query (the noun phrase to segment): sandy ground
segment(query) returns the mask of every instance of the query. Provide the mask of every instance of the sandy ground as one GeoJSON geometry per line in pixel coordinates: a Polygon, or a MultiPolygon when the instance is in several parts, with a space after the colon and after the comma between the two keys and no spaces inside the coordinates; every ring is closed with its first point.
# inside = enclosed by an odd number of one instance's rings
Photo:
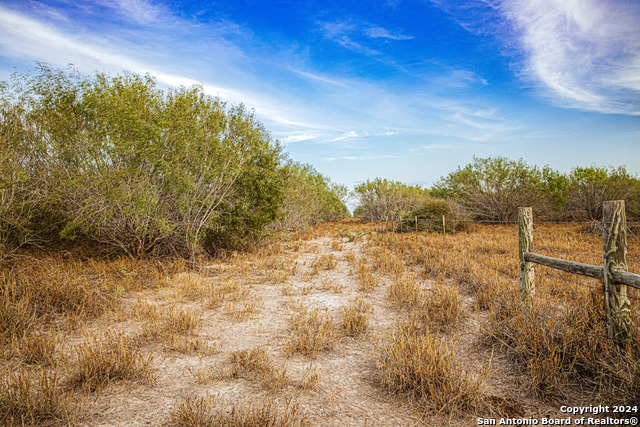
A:
{"type": "MultiPolygon", "coordinates": [[[[381,278],[381,284],[368,295],[373,305],[367,334],[359,337],[340,336],[333,350],[318,353],[314,358],[304,354],[287,354],[285,350],[291,330],[288,320],[302,306],[321,308],[338,322],[340,310],[348,300],[361,294],[350,259],[362,257],[366,236],[350,242],[345,237],[327,235],[310,240],[284,251],[281,255],[295,265],[295,271],[282,283],[272,283],[265,277],[264,270],[249,263],[244,279],[251,293],[248,300],[257,302],[257,312],[245,319],[234,318],[224,307],[208,308],[198,301],[176,298],[171,288],[135,293],[124,297],[128,306],[143,302],[161,307],[176,306],[192,309],[199,313],[202,324],[198,337],[216,347],[216,351],[185,353],[167,350],[153,344],[144,350],[154,354],[155,378],[153,382],[116,382],[80,401],[85,415],[81,425],[92,426],[168,425],[171,411],[185,398],[211,394],[232,402],[239,402],[263,398],[284,405],[288,401],[299,405],[299,410],[313,426],[378,426],[447,425],[458,426],[477,425],[476,418],[486,414],[459,414],[453,419],[432,413],[420,414],[415,406],[402,397],[388,394],[375,380],[375,342],[385,336],[395,324],[398,313],[387,300],[388,279],[381,278]],[[285,366],[292,383],[281,390],[268,391],[254,380],[244,378],[212,378],[200,382],[194,373],[203,372],[208,368],[224,365],[231,352],[258,347],[266,349],[275,367],[285,366]],[[338,260],[335,268],[311,274],[312,264],[318,257],[330,254],[338,260]],[[320,375],[316,387],[297,387],[314,370],[320,375]],[[330,289],[320,284],[328,280],[342,289],[330,289]]],[[[532,400],[519,391],[517,375],[504,356],[494,353],[492,363],[495,371],[488,383],[487,394],[501,401],[508,400],[510,416],[522,417],[559,414],[558,406],[532,400]]],[[[453,334],[459,341],[458,353],[462,364],[475,368],[484,368],[493,354],[480,340],[478,331],[484,314],[474,311],[472,298],[465,297],[466,318],[453,334]]],[[[98,334],[103,328],[120,328],[134,333],[140,322],[122,315],[112,323],[104,319],[91,328],[98,334]]],[[[201,280],[218,280],[229,271],[223,264],[199,274],[201,280]]],[[[195,272],[173,278],[173,287],[195,272]]]]}

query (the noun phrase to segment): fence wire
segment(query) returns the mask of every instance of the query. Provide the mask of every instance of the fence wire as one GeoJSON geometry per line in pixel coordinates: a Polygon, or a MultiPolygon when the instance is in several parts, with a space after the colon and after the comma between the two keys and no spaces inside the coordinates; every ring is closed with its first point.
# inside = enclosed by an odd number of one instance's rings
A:
{"type": "MultiPolygon", "coordinates": [[[[439,244],[434,244],[442,254],[443,263],[446,259],[446,251],[458,251],[464,254],[464,268],[467,269],[470,261],[475,257],[491,261],[486,265],[493,270],[495,274],[508,280],[502,281],[519,289],[519,262],[515,253],[512,249],[519,247],[515,229],[512,239],[497,240],[484,234],[462,230],[457,230],[453,235],[447,225],[458,225],[462,223],[468,223],[494,225],[518,225],[517,221],[454,220],[445,218],[444,223],[442,218],[417,219],[413,218],[384,219],[384,231],[394,233],[408,233],[437,234],[443,236],[443,242],[439,244]],[[514,253],[515,262],[509,260],[500,253],[500,259],[489,254],[497,248],[507,248],[507,253],[514,253]],[[477,242],[483,243],[487,253],[481,253],[470,248],[477,242]],[[513,270],[514,274],[505,274],[508,270],[513,270]],[[454,237],[461,234],[463,239],[454,237]]],[[[591,253],[580,252],[569,249],[559,249],[557,241],[552,245],[545,240],[544,232],[536,224],[550,225],[554,224],[567,225],[599,224],[592,221],[575,222],[563,221],[536,221],[533,225],[537,237],[533,240],[542,242],[542,245],[534,245],[534,250],[538,253],[547,252],[550,256],[561,255],[570,255],[576,258],[585,258],[593,260],[602,260],[604,256],[591,253]]],[[[559,284],[570,292],[574,300],[583,300],[589,296],[577,292],[579,288],[588,291],[597,290],[596,283],[603,284],[597,279],[585,279],[593,283],[571,279],[577,275],[559,271],[555,269],[550,273],[547,268],[542,269],[537,268],[536,273],[551,281],[559,284]]],[[[557,301],[558,296],[552,294],[540,287],[536,287],[536,298],[541,298],[552,303],[563,305],[557,301]]],[[[631,239],[640,246],[640,238],[627,226],[627,232],[631,239]]],[[[629,259],[632,263],[640,265],[640,261],[632,251],[628,250],[629,259]]],[[[633,295],[639,290],[633,290],[626,295],[629,299],[639,301],[640,297],[633,295]]],[[[567,246],[569,246],[569,239],[579,232],[577,231],[567,231],[567,246]]],[[[553,286],[545,282],[545,287],[553,286]]]]}

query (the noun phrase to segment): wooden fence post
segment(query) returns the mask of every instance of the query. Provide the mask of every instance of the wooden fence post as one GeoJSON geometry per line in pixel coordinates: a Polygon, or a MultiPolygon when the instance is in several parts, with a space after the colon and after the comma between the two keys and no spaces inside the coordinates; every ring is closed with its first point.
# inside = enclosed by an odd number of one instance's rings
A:
{"type": "Polygon", "coordinates": [[[443,214],[442,218],[443,230],[443,259],[446,264],[446,228],[445,217],[443,214]]]}
{"type": "Polygon", "coordinates": [[[532,207],[522,207],[518,209],[518,225],[519,247],[519,261],[520,283],[520,291],[522,300],[531,304],[531,297],[535,295],[534,272],[534,267],[532,262],[526,262],[524,259],[524,253],[532,252],[533,238],[533,230],[532,207]]]}
{"type": "Polygon", "coordinates": [[[628,271],[627,256],[626,221],[624,200],[603,202],[603,247],[605,295],[608,325],[608,338],[620,344],[629,337],[631,320],[630,319],[630,301],[627,295],[627,286],[615,283],[613,276],[613,271],[628,271]]]}

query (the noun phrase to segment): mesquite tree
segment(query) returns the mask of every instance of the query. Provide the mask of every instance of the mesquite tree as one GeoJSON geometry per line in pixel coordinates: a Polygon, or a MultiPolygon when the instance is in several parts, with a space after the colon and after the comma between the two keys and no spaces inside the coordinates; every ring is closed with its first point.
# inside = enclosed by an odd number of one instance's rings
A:
{"type": "Polygon", "coordinates": [[[243,105],[230,107],[216,98],[205,95],[201,87],[161,90],[152,77],[133,74],[83,76],[73,70],[63,71],[40,65],[35,75],[14,75],[9,83],[3,83],[0,150],[0,203],[2,244],[14,246],[28,236],[53,244],[71,240],[94,242],[136,258],[149,254],[177,254],[192,258],[200,249],[212,250],[210,246],[241,242],[260,233],[264,226],[276,218],[282,195],[284,177],[281,171],[281,147],[243,105]]]}

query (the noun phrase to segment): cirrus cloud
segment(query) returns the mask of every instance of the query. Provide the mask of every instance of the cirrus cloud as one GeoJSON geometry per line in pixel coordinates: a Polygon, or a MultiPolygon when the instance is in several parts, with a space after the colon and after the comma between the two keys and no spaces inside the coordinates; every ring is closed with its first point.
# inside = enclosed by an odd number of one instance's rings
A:
{"type": "Polygon", "coordinates": [[[640,2],[617,0],[502,0],[497,7],[515,26],[524,55],[523,75],[543,86],[549,94],[559,105],[591,111],[640,115],[640,21],[640,2]]]}

